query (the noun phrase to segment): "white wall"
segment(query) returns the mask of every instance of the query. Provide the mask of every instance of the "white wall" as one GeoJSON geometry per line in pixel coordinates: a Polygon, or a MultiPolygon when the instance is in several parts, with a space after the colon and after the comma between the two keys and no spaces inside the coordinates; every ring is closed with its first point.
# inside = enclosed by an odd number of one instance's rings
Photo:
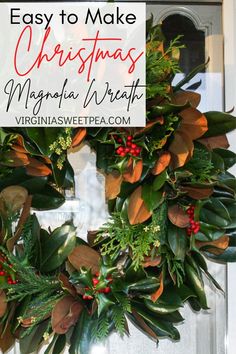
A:
{"type": "MultiPolygon", "coordinates": [[[[225,57],[224,59],[225,63],[225,110],[227,111],[236,108],[236,20],[236,4],[235,0],[224,0],[223,5],[223,22],[225,47],[224,51],[225,57]]],[[[230,264],[228,267],[228,354],[235,354],[236,350],[236,278],[236,264],[230,264]]],[[[230,144],[232,149],[236,152],[236,133],[234,132],[229,135],[230,144]]],[[[235,166],[232,173],[236,174],[236,168],[235,166]]],[[[236,109],[234,109],[234,115],[236,115],[236,109]]]]}

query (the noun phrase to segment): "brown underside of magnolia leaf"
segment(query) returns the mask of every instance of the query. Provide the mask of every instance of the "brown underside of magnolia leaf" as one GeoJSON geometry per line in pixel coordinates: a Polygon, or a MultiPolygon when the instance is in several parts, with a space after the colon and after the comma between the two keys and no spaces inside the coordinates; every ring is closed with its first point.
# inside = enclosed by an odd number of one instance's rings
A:
{"type": "Polygon", "coordinates": [[[37,159],[29,157],[29,164],[30,165],[26,166],[26,171],[28,175],[39,177],[42,176],[47,176],[51,174],[52,172],[50,168],[46,166],[43,162],[37,160],[37,159]]]}
{"type": "Polygon", "coordinates": [[[154,302],[156,302],[162,294],[164,290],[164,286],[163,275],[161,272],[160,277],[160,285],[156,292],[151,295],[151,300],[154,302]]]}
{"type": "Polygon", "coordinates": [[[71,254],[67,257],[72,265],[76,270],[80,270],[81,267],[86,267],[84,268],[90,269],[93,274],[97,273],[99,270],[99,268],[100,256],[98,252],[88,246],[84,245],[80,245],[76,247],[75,247],[71,254]]]}
{"type": "MultiPolygon", "coordinates": [[[[4,354],[5,353],[8,352],[9,349],[14,345],[15,341],[15,339],[11,333],[10,327],[12,326],[9,324],[6,329],[4,334],[2,338],[2,336],[0,336],[0,348],[4,354]]],[[[2,333],[3,328],[4,327],[0,326],[0,333],[2,333]]]]}
{"type": "Polygon", "coordinates": [[[106,174],[105,177],[105,193],[106,199],[111,200],[117,197],[117,196],[120,192],[121,184],[123,179],[122,175],[118,172],[112,172],[114,173],[106,174]]]}
{"type": "Polygon", "coordinates": [[[29,159],[27,154],[20,152],[12,150],[13,151],[5,152],[4,155],[4,159],[6,159],[6,161],[2,162],[1,160],[1,164],[5,166],[14,167],[20,167],[25,166],[29,164],[29,159]]]}
{"type": "Polygon", "coordinates": [[[143,168],[143,164],[142,160],[135,162],[131,157],[128,162],[128,164],[126,170],[123,174],[123,178],[125,182],[134,183],[140,180],[142,174],[143,168]]]}
{"type": "Polygon", "coordinates": [[[76,147],[82,142],[85,137],[87,132],[86,133],[86,128],[83,128],[79,129],[79,130],[73,138],[72,141],[72,148],[76,147]]]}
{"type": "Polygon", "coordinates": [[[155,175],[157,175],[163,172],[169,165],[171,161],[171,156],[170,152],[166,151],[166,152],[161,153],[152,170],[152,174],[155,175]]]}
{"type": "Polygon", "coordinates": [[[173,224],[181,228],[186,228],[189,224],[189,218],[188,214],[178,205],[176,204],[168,208],[168,215],[169,219],[172,223],[173,224]]]}
{"type": "Polygon", "coordinates": [[[60,281],[62,288],[63,289],[65,290],[74,297],[76,296],[76,290],[74,286],[70,283],[68,278],[65,274],[61,273],[60,273],[58,277],[59,282],[60,281]]]}
{"type": "Polygon", "coordinates": [[[181,186],[181,191],[186,192],[188,196],[196,200],[203,199],[205,199],[209,197],[213,194],[213,188],[211,187],[204,188],[200,188],[188,186],[183,186],[182,188],[181,186]]]}
{"type": "Polygon", "coordinates": [[[176,92],[171,99],[171,103],[175,104],[176,105],[184,105],[189,102],[190,103],[192,107],[196,108],[199,104],[201,100],[201,95],[195,92],[189,91],[178,91],[180,92],[176,92]]]}
{"type": "Polygon", "coordinates": [[[83,306],[80,302],[76,301],[75,298],[70,295],[67,295],[58,301],[55,306],[52,312],[51,320],[52,326],[53,331],[58,334],[65,334],[69,329],[71,327],[77,322],[80,315],[84,307],[83,306]]]}
{"type": "Polygon", "coordinates": [[[228,149],[229,147],[230,146],[226,135],[220,135],[215,137],[203,138],[198,140],[200,143],[204,145],[210,150],[217,148],[221,148],[228,149]]]}
{"type": "Polygon", "coordinates": [[[161,256],[155,256],[157,257],[152,258],[154,257],[145,257],[144,259],[143,266],[144,268],[149,267],[154,267],[158,266],[161,262],[162,259],[161,256]]]}
{"type": "Polygon", "coordinates": [[[174,169],[177,168],[184,166],[192,156],[194,147],[193,142],[189,135],[179,130],[177,130],[175,134],[174,139],[171,144],[169,148],[169,152],[170,151],[172,156],[171,160],[171,164],[174,169]]]}
{"type": "Polygon", "coordinates": [[[7,303],[6,299],[7,301],[6,295],[4,291],[5,290],[0,290],[0,318],[3,317],[7,309],[7,303]]]}
{"type": "Polygon", "coordinates": [[[138,324],[143,331],[149,335],[147,336],[149,336],[156,341],[158,338],[155,332],[150,328],[139,314],[133,309],[132,308],[132,313],[138,324]]]}
{"type": "Polygon", "coordinates": [[[223,253],[228,248],[229,242],[229,236],[225,235],[216,240],[210,242],[196,241],[196,245],[199,249],[205,246],[209,246],[210,247],[206,250],[209,252],[215,255],[219,255],[223,253]]]}
{"type": "Polygon", "coordinates": [[[207,132],[208,128],[208,125],[206,117],[199,111],[195,108],[191,107],[184,110],[179,114],[182,118],[180,125],[180,128],[177,129],[187,134],[188,134],[191,139],[194,140],[198,139],[207,132]]]}
{"type": "Polygon", "coordinates": [[[142,223],[148,219],[149,219],[152,214],[147,208],[142,197],[142,188],[140,185],[131,195],[129,200],[128,209],[128,215],[129,221],[131,225],[142,223]]]}

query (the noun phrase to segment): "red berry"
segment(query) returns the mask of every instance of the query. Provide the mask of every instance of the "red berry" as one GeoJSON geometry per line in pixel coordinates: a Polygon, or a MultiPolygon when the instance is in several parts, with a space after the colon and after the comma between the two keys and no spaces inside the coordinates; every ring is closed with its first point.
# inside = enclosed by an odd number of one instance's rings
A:
{"type": "Polygon", "coordinates": [[[119,138],[117,139],[118,143],[122,143],[123,142],[122,138],[119,138]]]}
{"type": "Polygon", "coordinates": [[[129,141],[125,144],[129,147],[131,147],[132,143],[129,141]]]}
{"type": "Polygon", "coordinates": [[[94,286],[96,286],[99,282],[100,281],[96,278],[93,278],[92,281],[94,286]]]}
{"type": "Polygon", "coordinates": [[[0,271],[0,276],[5,276],[6,272],[5,274],[5,271],[0,271]]]}
{"type": "Polygon", "coordinates": [[[95,275],[97,277],[99,277],[100,273],[98,272],[96,272],[95,275]]]}
{"type": "Polygon", "coordinates": [[[132,141],[133,140],[133,136],[129,135],[127,138],[128,141],[132,141]]]}
{"type": "Polygon", "coordinates": [[[134,155],[135,154],[135,150],[133,149],[131,149],[130,152],[131,155],[134,155]]]}
{"type": "Polygon", "coordinates": [[[111,291],[110,287],[106,287],[105,289],[104,287],[104,293],[109,293],[111,291]]]}
{"type": "Polygon", "coordinates": [[[89,300],[93,299],[93,296],[88,295],[87,298],[89,300]]]}
{"type": "Polygon", "coordinates": [[[128,153],[130,152],[130,149],[129,148],[125,148],[125,152],[128,153]]]}
{"type": "Polygon", "coordinates": [[[120,155],[120,156],[125,157],[126,155],[126,153],[125,152],[121,152],[120,155]]]}
{"type": "Polygon", "coordinates": [[[137,148],[137,145],[133,143],[131,146],[133,150],[134,149],[137,148]]]}

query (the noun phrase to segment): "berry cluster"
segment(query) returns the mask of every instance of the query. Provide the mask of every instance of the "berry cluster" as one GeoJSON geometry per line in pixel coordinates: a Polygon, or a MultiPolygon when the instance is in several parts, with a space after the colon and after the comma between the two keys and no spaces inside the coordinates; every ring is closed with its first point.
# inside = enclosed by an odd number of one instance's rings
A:
{"type": "Polygon", "coordinates": [[[194,220],[194,213],[195,207],[196,206],[192,205],[187,209],[187,213],[189,216],[189,227],[187,229],[187,233],[190,237],[192,233],[197,234],[199,232],[200,228],[200,223],[194,220]]]}
{"type": "Polygon", "coordinates": [[[83,299],[86,300],[92,300],[94,295],[97,293],[103,293],[107,294],[110,293],[111,289],[109,285],[112,281],[112,277],[110,276],[109,276],[104,280],[100,280],[98,279],[100,275],[99,273],[96,273],[92,280],[93,286],[92,288],[86,287],[85,288],[85,294],[83,295],[83,299]]]}
{"type": "Polygon", "coordinates": [[[13,274],[14,274],[12,270],[10,269],[13,267],[12,264],[9,264],[5,256],[1,255],[0,258],[0,272],[1,282],[6,282],[10,285],[14,285],[18,282],[17,281],[13,279],[13,274]]]}
{"type": "Polygon", "coordinates": [[[134,137],[130,135],[125,138],[122,139],[122,138],[116,135],[113,136],[113,137],[115,141],[119,144],[123,144],[116,149],[116,152],[119,156],[124,157],[128,155],[135,157],[137,157],[140,155],[142,148],[135,143],[133,141],[134,137]]]}

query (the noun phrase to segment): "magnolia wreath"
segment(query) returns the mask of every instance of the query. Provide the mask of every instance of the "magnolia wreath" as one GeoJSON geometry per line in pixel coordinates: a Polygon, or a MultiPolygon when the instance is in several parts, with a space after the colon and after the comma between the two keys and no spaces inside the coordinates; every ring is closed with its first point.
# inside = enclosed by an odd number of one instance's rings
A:
{"type": "Polygon", "coordinates": [[[178,62],[181,46],[179,37],[166,45],[159,26],[154,26],[151,19],[147,23],[147,51],[146,55],[147,77],[146,128],[0,128],[0,309],[1,331],[0,347],[4,353],[18,340],[21,354],[36,352],[42,344],[46,345],[45,353],[59,353],[68,345],[70,354],[78,353],[88,354],[92,344],[105,339],[111,332],[116,331],[122,336],[129,333],[127,320],[131,321],[138,329],[156,342],[164,336],[179,341],[179,333],[175,325],[183,321],[179,310],[187,301],[195,312],[208,308],[204,287],[203,274],[220,290],[220,286],[208,271],[206,259],[224,263],[236,261],[236,179],[228,170],[236,161],[236,155],[228,149],[229,145],[225,134],[236,128],[236,120],[231,114],[210,111],[203,114],[197,108],[201,96],[195,92],[181,89],[207,64],[200,65],[175,86],[171,84],[176,73],[180,71],[178,62]],[[86,143],[96,152],[98,169],[106,176],[106,194],[110,215],[108,222],[96,231],[88,232],[87,243],[79,237],[79,232],[70,221],[52,231],[41,228],[33,210],[48,210],[60,207],[65,200],[63,191],[73,186],[73,171],[67,159],[67,151],[86,143]]]}

